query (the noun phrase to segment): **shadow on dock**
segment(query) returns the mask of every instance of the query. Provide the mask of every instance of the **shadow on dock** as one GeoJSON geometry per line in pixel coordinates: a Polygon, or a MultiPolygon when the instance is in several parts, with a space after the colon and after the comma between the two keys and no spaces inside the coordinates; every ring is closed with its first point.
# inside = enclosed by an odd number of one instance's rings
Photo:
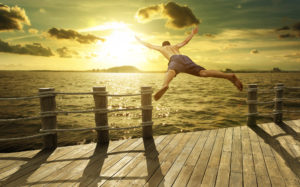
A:
{"type": "MultiPolygon", "coordinates": [[[[0,181],[0,186],[6,186],[7,184],[12,182],[17,184],[22,185],[26,184],[28,178],[37,170],[41,167],[41,165],[45,163],[50,156],[54,151],[56,149],[44,149],[39,152],[33,157],[29,159],[28,158],[24,159],[27,161],[25,164],[21,165],[19,169],[5,180],[1,182],[0,181]]],[[[9,160],[20,160],[20,157],[19,159],[15,158],[17,159],[10,158],[9,160]]],[[[0,160],[5,159],[3,160],[7,160],[7,158],[0,158],[0,160]]]]}
{"type": "Polygon", "coordinates": [[[286,163],[286,164],[296,176],[300,177],[300,171],[299,164],[300,166],[299,158],[296,158],[291,155],[280,143],[276,138],[280,136],[291,135],[294,139],[298,140],[298,133],[293,130],[293,129],[289,127],[284,123],[278,123],[277,125],[287,133],[284,133],[273,136],[267,133],[265,130],[258,126],[247,126],[250,128],[260,137],[264,140],[264,142],[268,144],[271,148],[277,152],[286,163]]]}
{"type": "MultiPolygon", "coordinates": [[[[160,163],[158,158],[159,152],[157,151],[155,143],[153,138],[148,138],[150,139],[143,139],[144,146],[145,150],[145,154],[147,165],[147,170],[148,174],[146,183],[151,177],[155,172],[159,178],[163,179],[164,177],[161,170],[160,163]]],[[[150,182],[149,182],[149,186],[155,186],[150,182]]],[[[164,186],[162,182],[162,187],[164,186]]]]}

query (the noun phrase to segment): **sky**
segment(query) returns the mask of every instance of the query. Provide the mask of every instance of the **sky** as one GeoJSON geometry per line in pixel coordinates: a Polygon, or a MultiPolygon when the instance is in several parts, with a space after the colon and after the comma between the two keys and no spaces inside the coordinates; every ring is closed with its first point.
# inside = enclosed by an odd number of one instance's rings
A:
{"type": "Polygon", "coordinates": [[[188,44],[181,49],[181,53],[189,56],[193,61],[207,69],[223,70],[227,68],[235,70],[270,70],[276,67],[285,70],[300,70],[300,0],[187,0],[169,1],[147,0],[90,0],[86,1],[78,0],[0,0],[0,70],[79,70],[106,69],[111,67],[129,65],[147,71],[159,71],[166,70],[168,62],[159,52],[151,50],[143,46],[135,40],[135,34],[145,41],[155,45],[160,45],[163,41],[167,40],[174,44],[181,42],[186,38],[194,27],[199,27],[199,31],[188,44]]]}

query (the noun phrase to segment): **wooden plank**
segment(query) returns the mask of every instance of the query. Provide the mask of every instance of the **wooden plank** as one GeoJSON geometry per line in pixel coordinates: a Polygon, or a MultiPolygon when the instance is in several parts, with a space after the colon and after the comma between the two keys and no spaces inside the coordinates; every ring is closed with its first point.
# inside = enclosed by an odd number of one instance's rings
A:
{"type": "MultiPolygon", "coordinates": [[[[277,136],[276,140],[278,140],[280,144],[281,145],[279,145],[285,157],[287,162],[288,162],[290,166],[294,168],[294,169],[298,174],[299,177],[300,175],[300,168],[299,161],[296,159],[298,155],[300,156],[297,150],[298,149],[295,149],[291,146],[290,146],[289,142],[286,141],[285,136],[277,136]]],[[[276,136],[276,135],[284,133],[285,132],[276,125],[269,125],[269,127],[272,133],[276,136]]]]}
{"type": "MultiPolygon", "coordinates": [[[[154,141],[153,139],[153,144],[152,144],[152,140],[142,140],[145,142],[134,149],[132,150],[140,150],[144,148],[145,150],[145,152],[141,153],[129,153],[124,156],[120,161],[107,170],[105,171],[104,169],[101,173],[102,176],[107,176],[110,178],[113,176],[125,166],[133,160],[133,158],[134,158],[140,155],[146,155],[146,159],[150,159],[149,156],[155,154],[156,150],[156,144],[158,144],[163,140],[164,140],[166,136],[159,136],[154,138],[156,139],[154,141]],[[150,145],[149,142],[150,142],[151,142],[150,145]],[[147,143],[148,141],[148,144],[145,143],[147,143]]],[[[89,184],[89,186],[99,186],[106,182],[106,180],[102,180],[98,182],[96,181],[98,180],[94,180],[94,182],[89,184]]]]}
{"type": "Polygon", "coordinates": [[[1,153],[0,156],[0,167],[1,173],[7,172],[8,173],[15,173],[13,172],[15,171],[24,164],[26,163],[34,157],[40,150],[36,150],[32,151],[28,151],[12,153],[1,153]],[[8,172],[12,169],[14,169],[14,171],[11,172],[8,172]]]}
{"type": "MultiPolygon", "coordinates": [[[[101,186],[107,187],[114,186],[118,186],[118,184],[122,179],[126,180],[126,176],[143,160],[145,155],[143,154],[139,154],[135,157],[126,165],[120,170],[112,176],[113,177],[109,179],[101,186]]],[[[164,140],[157,145],[157,146],[152,148],[152,147],[149,148],[149,152],[145,153],[148,154],[154,158],[158,156],[156,152],[160,152],[170,145],[171,144],[169,143],[174,141],[175,134],[170,134],[172,135],[168,135],[163,139],[164,140]]],[[[159,143],[155,141],[155,144],[159,143]]]]}
{"type": "MultiPolygon", "coordinates": [[[[287,163],[283,158],[283,156],[280,156],[283,154],[280,148],[275,149],[277,150],[273,149],[272,150],[273,154],[275,157],[275,159],[281,174],[286,184],[286,186],[300,186],[300,182],[299,179],[287,164],[287,163]]],[[[271,134],[270,135],[274,136],[275,135],[271,130],[271,128],[272,124],[267,124],[269,125],[265,126],[267,132],[271,134]]]]}
{"type": "Polygon", "coordinates": [[[266,167],[263,155],[261,149],[261,148],[255,133],[252,129],[248,128],[249,136],[251,140],[251,146],[254,164],[255,171],[257,183],[258,186],[271,186],[271,184],[268,173],[266,167]]]}
{"type": "Polygon", "coordinates": [[[161,181],[162,181],[164,176],[172,165],[183,148],[190,139],[191,137],[191,133],[185,133],[180,141],[173,147],[169,153],[170,154],[164,155],[160,154],[158,158],[160,161],[160,166],[154,173],[148,181],[146,185],[147,186],[158,186],[161,181]]]}
{"type": "Polygon", "coordinates": [[[11,170],[9,170],[9,175],[6,174],[8,173],[2,173],[0,174],[0,178],[3,182],[2,183],[4,184],[20,179],[24,176],[28,175],[28,173],[30,174],[40,167],[40,165],[47,161],[49,161],[49,159],[56,159],[62,156],[71,152],[77,148],[77,146],[71,146],[67,148],[57,148],[55,151],[51,152],[40,151],[30,160],[18,168],[15,168],[11,170]]]}
{"type": "Polygon", "coordinates": [[[219,165],[217,177],[216,182],[216,186],[218,187],[229,186],[230,169],[231,165],[231,158],[232,144],[233,128],[226,128],[223,146],[223,150],[221,156],[220,164],[219,165]]]}
{"type": "Polygon", "coordinates": [[[217,174],[220,162],[223,145],[224,136],[225,132],[225,129],[219,129],[211,155],[202,181],[202,185],[207,186],[215,186],[216,182],[217,174]]]}
{"type": "Polygon", "coordinates": [[[197,132],[193,133],[191,138],[182,150],[173,164],[164,177],[164,179],[161,183],[160,185],[167,186],[172,186],[182,168],[191,152],[193,149],[196,143],[199,138],[199,133],[195,133],[197,132]]]}
{"type": "MultiPolygon", "coordinates": [[[[95,147],[95,144],[90,144],[92,145],[82,146],[81,149],[73,150],[73,151],[63,155],[57,156],[53,156],[51,155],[47,160],[47,161],[41,163],[41,164],[34,167],[30,167],[31,170],[32,171],[13,181],[9,181],[9,185],[12,186],[18,186],[23,184],[24,182],[29,183],[33,183],[38,181],[44,177],[49,173],[53,172],[58,169],[59,169],[59,167],[65,165],[60,162],[50,162],[59,158],[70,159],[72,159],[82,155],[83,154],[91,150],[95,147]]],[[[72,161],[67,161],[70,162],[72,161]]]]}
{"type": "Polygon", "coordinates": [[[219,167],[216,182],[216,187],[230,186],[229,185],[230,170],[231,160],[231,152],[225,151],[222,152],[222,153],[219,167]]]}
{"type": "MultiPolygon", "coordinates": [[[[126,175],[122,177],[122,180],[119,180],[115,181],[115,186],[128,186],[132,185],[132,183],[136,182],[134,181],[134,177],[139,176],[139,177],[144,176],[148,178],[152,177],[151,176],[151,174],[145,174],[145,165],[143,164],[147,164],[147,168],[148,166],[147,159],[145,162],[144,157],[141,157],[143,158],[137,160],[138,162],[134,168],[126,173],[126,175]]],[[[160,168],[160,164],[176,146],[177,146],[178,142],[182,141],[182,139],[184,136],[184,134],[177,134],[167,146],[159,153],[158,158],[156,157],[154,163],[151,163],[152,168],[155,172],[155,170],[160,168]]],[[[146,178],[144,178],[145,182],[144,183],[146,182],[146,178]]],[[[149,163],[149,168],[150,166],[150,161],[149,163]]]]}
{"type": "Polygon", "coordinates": [[[248,131],[248,126],[242,126],[241,128],[242,146],[242,150],[243,156],[242,154],[243,164],[243,186],[248,187],[258,186],[257,185],[256,176],[254,166],[250,138],[248,131]]]}
{"type": "MultiPolygon", "coordinates": [[[[272,150],[271,152],[271,148],[268,144],[268,143],[265,142],[269,141],[271,140],[268,140],[272,138],[266,133],[266,136],[264,140],[261,136],[258,136],[258,139],[264,156],[265,156],[273,157],[272,150]]],[[[263,130],[264,130],[264,126],[268,124],[258,124],[258,128],[259,127],[263,130]]],[[[263,133],[262,136],[264,136],[263,133]]]]}
{"type": "MultiPolygon", "coordinates": [[[[87,186],[94,181],[94,179],[98,180],[99,182],[102,180],[106,180],[102,177],[101,179],[99,176],[103,172],[105,171],[115,164],[124,157],[122,155],[126,155],[128,150],[132,150],[133,149],[142,143],[142,139],[140,138],[138,139],[129,139],[128,141],[114,149],[113,148],[114,152],[123,152],[118,154],[114,154],[107,156],[107,153],[95,152],[93,154],[88,162],[86,166],[79,168],[75,167],[78,172],[69,176],[68,175],[68,180],[74,181],[76,181],[71,184],[74,186],[87,186]],[[121,151],[126,151],[124,152],[121,151]]],[[[65,183],[61,186],[69,186],[69,184],[65,183]]]]}
{"type": "Polygon", "coordinates": [[[229,186],[232,187],[238,187],[243,186],[243,180],[242,182],[243,177],[241,172],[237,172],[231,171],[230,176],[230,181],[229,186]]]}
{"type": "MultiPolygon", "coordinates": [[[[66,160],[61,164],[64,164],[56,168],[56,170],[51,173],[48,173],[46,176],[45,173],[43,178],[41,177],[38,182],[32,182],[32,184],[42,183],[39,181],[45,181],[44,184],[46,184],[50,186],[57,186],[57,183],[60,183],[61,183],[68,180],[70,176],[78,174],[78,172],[81,172],[80,168],[81,169],[88,165],[89,160],[93,155],[95,149],[92,149],[86,153],[82,155],[75,155],[80,157],[72,159],[70,159],[63,158],[60,160],[66,160]],[[59,181],[56,183],[52,181],[59,181]],[[49,183],[46,182],[49,181],[49,183]]],[[[121,141],[113,141],[109,143],[109,146],[107,152],[110,152],[120,146],[126,143],[128,143],[128,140],[125,140],[121,141]]],[[[84,146],[86,145],[81,145],[84,146]]]]}
{"type": "Polygon", "coordinates": [[[233,133],[232,151],[232,161],[234,162],[231,162],[231,172],[235,172],[242,173],[242,151],[241,136],[240,127],[235,127],[233,133]]]}
{"type": "Polygon", "coordinates": [[[230,151],[231,153],[232,149],[232,142],[233,128],[226,128],[225,136],[224,138],[223,151],[230,151]]]}
{"type": "Polygon", "coordinates": [[[275,136],[278,135],[282,135],[284,136],[279,136],[276,138],[280,143],[286,150],[289,154],[295,158],[300,157],[300,150],[299,141],[295,140],[291,135],[282,130],[278,125],[274,124],[270,124],[269,127],[275,134],[275,136]]]}
{"type": "MultiPolygon", "coordinates": [[[[270,148],[271,154],[271,156],[265,156],[265,162],[267,166],[268,171],[272,185],[273,186],[285,186],[285,183],[281,173],[279,169],[275,158],[273,153],[271,149],[270,148]]],[[[271,130],[269,128],[270,125],[274,125],[272,123],[270,124],[262,124],[260,127],[267,133],[271,140],[269,140],[269,147],[272,146],[272,147],[276,146],[274,139],[272,136],[271,130]]],[[[259,142],[262,143],[262,140],[259,142]]],[[[265,140],[264,142],[266,142],[265,140]]]]}
{"type": "Polygon", "coordinates": [[[204,147],[196,164],[192,174],[187,185],[188,186],[196,186],[200,184],[201,184],[203,177],[205,173],[206,168],[211,154],[213,146],[214,146],[215,140],[218,130],[211,130],[208,138],[206,142],[205,143],[204,147]]]}
{"type": "Polygon", "coordinates": [[[190,177],[197,161],[200,154],[208,137],[209,131],[200,131],[198,135],[199,137],[199,138],[194,148],[188,158],[185,164],[182,168],[178,176],[173,185],[175,187],[179,187],[184,186],[187,184],[190,177]]]}

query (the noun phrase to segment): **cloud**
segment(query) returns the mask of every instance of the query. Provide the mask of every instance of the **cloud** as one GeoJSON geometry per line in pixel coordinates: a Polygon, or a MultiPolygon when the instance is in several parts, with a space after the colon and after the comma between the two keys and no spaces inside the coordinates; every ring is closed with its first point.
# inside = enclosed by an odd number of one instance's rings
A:
{"type": "Polygon", "coordinates": [[[56,50],[60,57],[63,58],[72,58],[74,56],[78,56],[78,52],[77,52],[73,50],[71,50],[66,47],[61,47],[63,48],[59,48],[56,50]]]}
{"type": "Polygon", "coordinates": [[[37,34],[39,31],[37,29],[31,28],[27,30],[29,31],[28,32],[32,34],[37,34]]]}
{"type": "Polygon", "coordinates": [[[295,36],[295,35],[288,33],[286,34],[279,34],[278,37],[281,38],[294,38],[295,36]]]}
{"type": "Polygon", "coordinates": [[[278,37],[279,38],[294,38],[298,36],[299,38],[300,36],[300,22],[295,22],[297,23],[294,23],[291,27],[287,26],[282,27],[278,29],[275,30],[279,32],[278,37]]]}
{"type": "Polygon", "coordinates": [[[288,58],[299,59],[300,59],[300,52],[295,52],[297,53],[293,53],[284,55],[284,57],[288,58]]]}
{"type": "Polygon", "coordinates": [[[194,15],[191,9],[187,6],[182,6],[174,2],[169,2],[166,4],[162,4],[150,6],[143,8],[138,10],[136,14],[136,19],[140,22],[145,22],[150,21],[154,19],[158,16],[158,18],[163,18],[167,19],[166,26],[170,28],[181,29],[187,27],[196,25],[200,23],[199,19],[194,15]]]}
{"type": "Polygon", "coordinates": [[[75,40],[80,43],[87,44],[96,42],[98,40],[105,41],[105,39],[103,38],[98,37],[90,34],[84,35],[81,34],[74,30],[69,29],[69,30],[53,28],[52,28],[48,30],[48,34],[53,37],[57,39],[66,39],[75,40]]]}
{"type": "Polygon", "coordinates": [[[256,49],[252,49],[250,52],[250,54],[258,54],[260,52],[256,49]]]}
{"type": "Polygon", "coordinates": [[[136,15],[136,19],[137,18],[139,22],[145,22],[149,21],[155,17],[155,15],[157,15],[161,13],[163,8],[163,6],[159,5],[153,5],[155,6],[150,6],[145,8],[139,9],[136,15]]]}
{"type": "Polygon", "coordinates": [[[300,31],[300,22],[295,23],[292,27],[294,29],[292,30],[300,31]]]}
{"type": "Polygon", "coordinates": [[[288,26],[283,26],[283,27],[276,29],[276,31],[289,30],[290,30],[290,27],[288,26]]]}
{"type": "Polygon", "coordinates": [[[23,54],[37,56],[48,56],[46,57],[52,56],[54,55],[51,50],[50,48],[46,48],[44,47],[39,43],[27,44],[23,46],[18,44],[19,45],[10,45],[9,43],[5,42],[0,39],[0,52],[11,53],[19,54],[23,54]]]}
{"type": "Polygon", "coordinates": [[[27,16],[24,9],[21,8],[17,6],[11,7],[5,6],[7,5],[0,4],[0,31],[20,30],[22,30],[23,26],[23,24],[30,25],[30,21],[27,16]]]}

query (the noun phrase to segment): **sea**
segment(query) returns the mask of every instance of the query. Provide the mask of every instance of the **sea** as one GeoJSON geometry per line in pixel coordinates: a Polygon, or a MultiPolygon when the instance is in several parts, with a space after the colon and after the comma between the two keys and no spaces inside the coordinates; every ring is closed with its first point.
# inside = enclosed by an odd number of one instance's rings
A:
{"type": "MultiPolygon", "coordinates": [[[[282,83],[287,87],[300,87],[300,73],[271,73],[236,73],[244,85],[244,89],[241,93],[227,80],[215,78],[201,78],[185,74],[180,74],[173,80],[167,93],[158,101],[152,100],[153,110],[153,135],[160,135],[203,130],[247,125],[247,108],[246,104],[247,94],[247,84],[258,84],[259,91],[258,96],[258,101],[271,101],[275,96],[273,88],[276,83],[282,83]]],[[[9,97],[37,96],[39,88],[54,88],[58,92],[91,92],[94,86],[105,86],[109,94],[124,94],[139,93],[142,86],[151,86],[154,92],[158,91],[162,85],[164,78],[164,73],[111,73],[89,72],[52,72],[18,71],[0,71],[0,98],[9,97]]],[[[39,99],[21,100],[0,101],[0,119],[22,118],[39,115],[40,109],[39,99]]],[[[41,119],[27,121],[11,122],[0,122],[0,139],[34,135],[39,133],[41,126],[41,119]]],[[[89,110],[94,109],[93,95],[56,95],[56,110],[63,111],[89,110]]],[[[66,129],[95,127],[95,120],[94,113],[76,113],[67,115],[61,114],[57,116],[57,128],[66,129]]],[[[79,144],[85,144],[96,141],[97,134],[95,130],[90,131],[58,132],[58,146],[65,146],[79,144]]],[[[110,127],[126,127],[139,125],[141,121],[141,111],[122,111],[108,114],[108,122],[110,127]]],[[[43,138],[35,138],[29,140],[0,142],[0,152],[10,152],[43,148],[43,138]]],[[[123,109],[141,106],[141,96],[131,97],[108,97],[108,109],[123,109]]],[[[115,130],[110,131],[110,137],[112,141],[116,140],[141,137],[143,132],[139,129],[115,130]]],[[[284,97],[298,98],[298,100],[284,102],[284,110],[295,111],[300,111],[300,91],[293,91],[285,90],[284,97]]],[[[258,106],[258,111],[264,113],[272,113],[274,105],[270,103],[258,106]]],[[[284,120],[300,119],[300,113],[284,113],[284,120]]],[[[272,116],[264,118],[259,118],[258,123],[272,122],[272,116]]]]}

